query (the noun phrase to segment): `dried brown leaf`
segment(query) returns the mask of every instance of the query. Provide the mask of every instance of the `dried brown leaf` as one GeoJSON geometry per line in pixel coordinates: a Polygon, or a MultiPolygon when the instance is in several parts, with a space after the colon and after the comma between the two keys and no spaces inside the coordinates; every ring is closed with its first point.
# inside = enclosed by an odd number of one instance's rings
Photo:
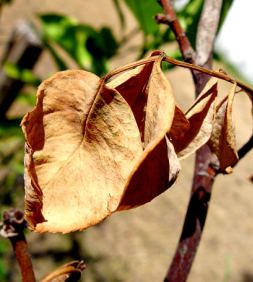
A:
{"type": "Polygon", "coordinates": [[[26,217],[31,226],[37,231],[66,232],[86,228],[99,222],[116,209],[124,189],[124,185],[130,173],[143,153],[140,135],[135,119],[129,106],[118,92],[105,86],[102,80],[90,73],[84,71],[73,70],[58,73],[43,83],[38,90],[38,102],[36,108],[24,117],[22,124],[26,139],[26,162],[25,166],[26,206],[26,217]]]}
{"type": "Polygon", "coordinates": [[[237,163],[238,159],[235,136],[234,128],[232,120],[232,106],[236,88],[236,83],[231,88],[229,93],[221,102],[218,106],[216,114],[212,134],[209,143],[211,149],[217,156],[220,163],[220,170],[227,173],[231,172],[231,168],[237,163]]]}
{"type": "Polygon", "coordinates": [[[140,163],[132,173],[126,186],[123,196],[119,205],[118,210],[123,210],[139,206],[148,202],[166,190],[173,185],[177,177],[181,167],[173,146],[166,136],[159,143],[145,151],[142,161],[140,163]]]}
{"type": "Polygon", "coordinates": [[[144,131],[146,111],[147,99],[148,99],[147,86],[149,82],[149,77],[151,74],[153,63],[150,63],[143,66],[137,67],[131,70],[127,71],[115,78],[106,85],[117,90],[124,98],[132,109],[134,115],[141,134],[142,142],[144,139],[144,131]]]}
{"type": "Polygon", "coordinates": [[[175,102],[171,87],[168,81],[162,72],[160,66],[160,60],[147,66],[140,67],[123,74],[110,83],[110,86],[115,87],[128,102],[134,113],[136,112],[136,104],[143,105],[143,108],[139,107],[137,111],[144,114],[135,114],[138,124],[144,120],[144,126],[139,126],[141,132],[144,150],[142,157],[135,167],[128,179],[123,196],[119,205],[118,210],[128,209],[145,203],[150,201],[155,197],[170,187],[174,182],[180,169],[180,165],[174,150],[173,146],[170,141],[165,139],[165,135],[171,126],[173,119],[175,108],[175,102]],[[145,73],[150,73],[150,79],[147,81],[141,79],[145,73]],[[146,101],[146,105],[143,103],[140,101],[146,101]]]}
{"type": "Polygon", "coordinates": [[[190,129],[190,123],[188,119],[187,119],[185,115],[182,111],[177,105],[175,108],[175,112],[172,125],[169,131],[168,136],[173,143],[175,150],[177,153],[185,146],[185,142],[187,133],[190,129]]]}
{"type": "Polygon", "coordinates": [[[175,148],[175,150],[179,158],[183,159],[193,153],[208,141],[211,135],[214,116],[215,108],[215,102],[217,95],[217,79],[211,78],[191,108],[184,114],[182,112],[179,108],[176,110],[174,120],[168,135],[175,148]]]}
{"type": "Polygon", "coordinates": [[[171,88],[160,68],[160,60],[154,62],[117,78],[117,83],[113,85],[115,81],[105,85],[103,80],[88,72],[73,70],[58,73],[46,81],[39,87],[37,95],[38,99],[36,108],[25,116],[22,122],[22,126],[26,140],[25,171],[26,201],[26,218],[34,230],[40,232],[67,232],[84,229],[99,222],[116,210],[134,207],[149,201],[172,185],[178,173],[179,165],[171,143],[165,140],[165,134],[170,128],[173,120],[175,104],[171,88]],[[132,87],[131,93],[127,93],[128,84],[132,87]],[[143,176],[150,181],[141,181],[143,176]],[[141,87],[136,87],[137,79],[141,87]]]}
{"type": "Polygon", "coordinates": [[[61,266],[54,271],[49,274],[40,281],[41,282],[56,282],[75,281],[79,281],[81,274],[81,272],[85,269],[85,265],[83,261],[73,261],[71,262],[61,266]]]}

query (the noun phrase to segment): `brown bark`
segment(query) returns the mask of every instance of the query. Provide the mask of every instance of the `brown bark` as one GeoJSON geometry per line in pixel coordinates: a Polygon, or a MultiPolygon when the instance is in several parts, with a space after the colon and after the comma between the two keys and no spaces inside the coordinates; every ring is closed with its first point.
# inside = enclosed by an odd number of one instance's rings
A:
{"type": "Polygon", "coordinates": [[[34,282],[36,281],[33,269],[31,257],[29,252],[27,243],[24,234],[24,230],[26,227],[26,223],[23,212],[16,209],[11,209],[8,211],[4,212],[3,218],[3,222],[1,223],[0,234],[2,236],[9,239],[11,243],[17,259],[21,272],[23,282],[34,282]]]}

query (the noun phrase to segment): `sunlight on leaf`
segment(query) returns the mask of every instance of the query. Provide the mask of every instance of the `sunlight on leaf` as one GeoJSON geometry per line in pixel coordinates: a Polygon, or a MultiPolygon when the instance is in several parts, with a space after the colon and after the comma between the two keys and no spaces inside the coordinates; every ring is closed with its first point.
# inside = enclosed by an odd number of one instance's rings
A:
{"type": "Polygon", "coordinates": [[[141,0],[137,1],[133,0],[125,0],[125,2],[130,9],[132,11],[138,22],[141,27],[146,35],[151,34],[152,34],[158,31],[159,27],[156,23],[154,19],[154,17],[157,13],[161,13],[162,12],[162,8],[160,6],[157,2],[158,1],[148,0],[141,0]]]}
{"type": "Polygon", "coordinates": [[[84,71],[67,71],[58,73],[41,85],[38,91],[37,107],[23,118],[22,125],[26,140],[25,174],[26,190],[26,215],[30,224],[37,231],[67,232],[86,228],[97,223],[118,209],[124,209],[137,206],[149,201],[172,185],[179,171],[178,162],[174,165],[170,160],[175,161],[175,153],[172,145],[164,138],[172,123],[174,112],[174,99],[170,85],[160,69],[160,60],[138,69],[136,74],[131,71],[116,78],[116,82],[106,85],[103,80],[92,74],[84,71]],[[142,77],[143,88],[132,89],[132,93],[139,104],[139,97],[146,97],[140,107],[135,108],[135,102],[130,100],[126,101],[128,93],[124,91],[124,86],[136,84],[138,77],[142,77]],[[145,111],[145,121],[142,116],[145,111]],[[146,180],[142,181],[144,174],[146,180]]]}
{"type": "Polygon", "coordinates": [[[153,52],[149,58],[136,64],[123,67],[101,79],[88,71],[74,70],[59,72],[41,84],[37,93],[37,103],[35,109],[24,117],[21,123],[26,140],[25,163],[25,208],[26,218],[31,228],[38,232],[68,232],[85,229],[98,223],[116,211],[130,209],[144,204],[150,201],[173,185],[180,170],[179,160],[190,155],[209,141],[212,151],[218,156],[221,171],[225,171],[237,161],[237,155],[231,115],[235,86],[224,100],[216,108],[217,86],[217,78],[211,78],[191,107],[184,114],[175,101],[173,91],[161,68],[163,56],[158,56],[159,52],[153,52]]]}
{"type": "Polygon", "coordinates": [[[211,78],[198,98],[190,109],[184,115],[181,111],[177,110],[174,119],[171,130],[168,134],[171,139],[179,158],[185,158],[193,153],[208,141],[211,135],[213,122],[215,113],[215,101],[217,94],[217,79],[211,78]]]}
{"type": "Polygon", "coordinates": [[[232,106],[236,88],[236,83],[231,88],[229,93],[218,106],[217,109],[213,130],[209,143],[209,145],[214,153],[216,154],[219,160],[220,164],[220,170],[223,172],[231,172],[231,167],[237,163],[238,159],[235,136],[234,128],[232,120],[232,106]]]}

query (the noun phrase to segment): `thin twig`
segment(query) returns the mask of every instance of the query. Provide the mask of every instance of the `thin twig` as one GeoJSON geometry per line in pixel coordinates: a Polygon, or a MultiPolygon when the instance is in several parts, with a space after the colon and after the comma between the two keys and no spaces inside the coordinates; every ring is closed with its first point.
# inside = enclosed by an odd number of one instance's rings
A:
{"type": "Polygon", "coordinates": [[[49,274],[40,281],[41,282],[63,281],[79,281],[81,276],[82,271],[84,270],[86,266],[83,261],[73,261],[71,262],[66,264],[62,266],[61,266],[49,274]]]}
{"type": "Polygon", "coordinates": [[[168,24],[175,35],[177,41],[179,45],[180,50],[185,61],[192,63],[196,62],[195,61],[195,53],[179,21],[174,10],[173,5],[171,1],[165,0],[159,0],[160,4],[162,7],[164,12],[164,16],[158,15],[156,17],[157,22],[160,23],[168,23],[168,24]]]}
{"type": "Polygon", "coordinates": [[[12,245],[14,251],[21,271],[22,277],[22,282],[36,282],[35,277],[33,269],[31,257],[28,248],[26,240],[23,232],[26,227],[26,222],[24,218],[23,212],[16,209],[12,209],[3,213],[3,222],[1,223],[0,234],[2,236],[9,239],[12,245]]]}
{"type": "Polygon", "coordinates": [[[174,65],[181,66],[181,67],[190,69],[195,70],[201,73],[203,73],[209,76],[210,77],[215,77],[226,81],[231,83],[235,83],[240,87],[252,97],[253,97],[253,88],[248,85],[234,78],[233,78],[226,74],[218,71],[216,71],[199,66],[185,62],[180,61],[170,57],[166,57],[164,60],[174,65]]]}
{"type": "Polygon", "coordinates": [[[202,67],[189,63],[177,60],[173,58],[167,56],[161,51],[154,51],[152,56],[145,59],[140,60],[133,63],[128,64],[122,67],[117,68],[108,73],[104,78],[106,81],[115,75],[128,70],[132,68],[146,64],[155,61],[162,56],[163,57],[163,61],[165,61],[171,64],[192,70],[194,70],[207,75],[210,77],[212,76],[231,83],[235,83],[245,91],[252,97],[253,97],[253,88],[246,84],[234,78],[233,78],[226,74],[218,71],[216,71],[202,67]]]}
{"type": "Polygon", "coordinates": [[[117,68],[113,70],[108,73],[103,77],[104,81],[106,81],[108,80],[114,76],[118,74],[128,70],[145,64],[156,61],[160,56],[161,56],[159,52],[159,55],[152,56],[141,60],[136,61],[136,62],[125,65],[122,67],[117,68]]]}

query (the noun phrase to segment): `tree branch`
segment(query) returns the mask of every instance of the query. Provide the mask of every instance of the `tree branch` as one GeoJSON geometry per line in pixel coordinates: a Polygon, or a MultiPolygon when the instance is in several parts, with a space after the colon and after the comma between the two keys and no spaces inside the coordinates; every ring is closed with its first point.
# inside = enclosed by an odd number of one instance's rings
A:
{"type": "Polygon", "coordinates": [[[35,277],[33,269],[32,262],[23,230],[26,228],[26,222],[24,216],[22,212],[16,209],[11,209],[8,211],[4,212],[3,217],[3,221],[0,228],[0,235],[4,237],[9,239],[12,245],[14,251],[21,271],[22,277],[22,282],[36,282],[35,277]]]}
{"type": "MultiPolygon", "coordinates": [[[[195,63],[198,65],[203,66],[210,69],[212,68],[212,60],[214,44],[215,39],[219,22],[221,9],[223,0],[205,0],[203,9],[201,15],[200,21],[198,25],[198,29],[196,39],[196,59],[195,63]]],[[[197,96],[202,90],[207,82],[210,78],[209,76],[199,73],[195,73],[196,78],[195,82],[196,92],[197,96]]]]}
{"type": "MultiPolygon", "coordinates": [[[[215,157],[211,152],[207,144],[205,145],[197,151],[195,164],[194,176],[192,186],[191,196],[188,207],[183,228],[176,252],[166,276],[165,281],[181,282],[186,281],[190,271],[202,234],[208,210],[209,201],[211,196],[213,183],[218,170],[215,157]]],[[[217,2],[216,0],[212,1],[206,0],[199,24],[197,38],[197,51],[192,62],[195,63],[195,58],[198,58],[198,63],[203,62],[206,68],[211,69],[213,48],[215,36],[219,20],[220,10],[219,5],[215,6],[216,11],[209,14],[210,9],[214,9],[212,3],[217,2]],[[206,20],[208,17],[208,22],[212,27],[207,33],[205,29],[206,20]],[[207,41],[203,48],[201,45],[203,40],[207,41]]],[[[194,80],[196,92],[197,96],[201,91],[210,77],[210,76],[202,72],[192,72],[194,80]]],[[[176,16],[170,1],[160,0],[161,3],[167,15],[173,15],[175,20],[176,16]]],[[[173,31],[179,44],[181,52],[183,52],[182,44],[179,39],[181,34],[184,34],[184,39],[187,43],[186,36],[181,29],[180,31],[174,28],[173,31]]]]}
{"type": "Polygon", "coordinates": [[[179,242],[173,259],[165,279],[164,282],[185,282],[188,276],[200,242],[208,210],[209,203],[211,196],[212,188],[216,172],[210,160],[213,158],[209,148],[206,144],[198,150],[195,162],[195,170],[190,200],[188,206],[183,228],[179,242]]]}
{"type": "Polygon", "coordinates": [[[209,66],[209,60],[212,60],[213,49],[214,47],[214,43],[219,22],[221,9],[223,0],[205,0],[203,9],[198,27],[197,37],[196,38],[196,51],[197,55],[196,60],[196,64],[202,66],[209,66]]]}

